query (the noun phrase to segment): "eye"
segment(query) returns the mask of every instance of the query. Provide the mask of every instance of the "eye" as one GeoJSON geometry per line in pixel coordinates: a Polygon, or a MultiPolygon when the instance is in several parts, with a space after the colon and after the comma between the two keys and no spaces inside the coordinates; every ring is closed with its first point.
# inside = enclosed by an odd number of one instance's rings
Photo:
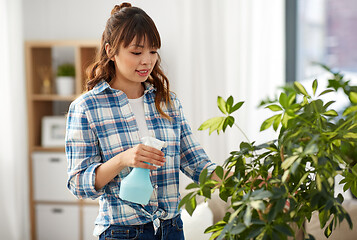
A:
{"type": "Polygon", "coordinates": [[[157,54],[157,51],[151,51],[151,54],[157,54]]]}
{"type": "Polygon", "coordinates": [[[132,54],[136,55],[140,55],[142,53],[140,52],[132,52],[132,54]]]}

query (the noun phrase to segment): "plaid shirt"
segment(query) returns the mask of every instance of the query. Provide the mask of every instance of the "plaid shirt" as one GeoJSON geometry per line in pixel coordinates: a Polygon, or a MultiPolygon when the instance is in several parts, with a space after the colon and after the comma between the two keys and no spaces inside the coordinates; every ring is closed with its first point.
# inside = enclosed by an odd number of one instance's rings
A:
{"type": "Polygon", "coordinates": [[[144,101],[144,106],[146,121],[150,135],[167,143],[167,147],[161,150],[165,153],[166,162],[164,166],[150,172],[151,181],[154,187],[154,191],[148,204],[144,206],[119,199],[119,192],[121,180],[132,170],[128,167],[123,169],[116,177],[100,190],[95,190],[95,169],[103,163],[120,153],[141,143],[137,124],[126,94],[122,91],[111,88],[109,84],[103,80],[92,89],[78,98],[70,105],[68,114],[66,134],[66,151],[68,162],[68,173],[69,177],[67,186],[73,194],[79,198],[88,198],[95,199],[99,197],[99,214],[95,222],[97,226],[94,234],[99,235],[111,224],[126,225],[136,225],[154,222],[158,219],[170,219],[179,214],[178,204],[180,200],[179,187],[179,169],[197,183],[202,169],[208,168],[210,174],[214,170],[216,165],[210,161],[202,148],[195,139],[188,123],[183,114],[182,107],[179,100],[172,94],[173,109],[163,107],[163,111],[171,117],[172,121],[163,118],[157,110],[154,101],[156,89],[150,84],[145,82],[144,101]]]}

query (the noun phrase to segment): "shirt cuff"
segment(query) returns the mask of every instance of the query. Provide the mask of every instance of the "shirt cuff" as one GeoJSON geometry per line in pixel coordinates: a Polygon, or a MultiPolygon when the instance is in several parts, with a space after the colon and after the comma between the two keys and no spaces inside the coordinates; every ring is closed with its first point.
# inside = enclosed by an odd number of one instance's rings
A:
{"type": "Polygon", "coordinates": [[[95,187],[95,181],[96,175],[95,170],[103,163],[94,163],[86,169],[86,170],[83,177],[89,182],[85,182],[84,187],[84,191],[87,197],[93,199],[93,200],[104,194],[105,186],[99,190],[96,190],[95,187]]]}

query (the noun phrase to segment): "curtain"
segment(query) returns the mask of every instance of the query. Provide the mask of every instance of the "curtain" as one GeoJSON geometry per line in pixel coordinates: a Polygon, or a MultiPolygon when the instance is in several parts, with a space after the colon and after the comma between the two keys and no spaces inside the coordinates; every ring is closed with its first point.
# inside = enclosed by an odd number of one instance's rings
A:
{"type": "MultiPolygon", "coordinates": [[[[196,131],[202,122],[210,118],[222,115],[216,105],[217,96],[221,96],[225,99],[232,94],[236,102],[241,101],[245,102],[241,109],[234,115],[236,122],[248,137],[249,141],[264,142],[275,138],[276,134],[273,130],[259,131],[261,123],[269,116],[270,112],[266,110],[257,108],[261,100],[274,97],[277,92],[277,87],[284,85],[285,80],[284,23],[284,0],[226,0],[222,1],[210,0],[180,0],[176,7],[180,12],[181,20],[177,26],[177,44],[176,65],[178,69],[171,78],[175,92],[181,100],[187,117],[199,140],[212,160],[220,164],[228,157],[230,151],[239,149],[240,141],[247,141],[237,128],[227,129],[226,133],[218,135],[214,132],[208,137],[208,131],[196,131]]],[[[188,179],[182,181],[189,183],[188,179]]],[[[181,188],[187,184],[181,184],[181,188]]]]}
{"type": "MultiPolygon", "coordinates": [[[[274,96],[278,86],[282,86],[285,80],[284,29],[284,0],[278,0],[265,1],[261,0],[226,0],[222,1],[208,0],[184,0],[177,6],[182,14],[182,20],[177,29],[180,46],[177,52],[177,65],[179,70],[174,77],[173,87],[183,103],[185,112],[195,131],[203,121],[220,114],[216,104],[218,94],[226,99],[231,94],[236,101],[245,101],[244,105],[235,116],[238,124],[246,134],[250,141],[262,142],[274,138],[275,132],[259,132],[260,125],[264,119],[269,117],[269,112],[256,108],[261,100],[274,96]]],[[[197,132],[198,137],[217,162],[223,162],[222,157],[227,155],[230,148],[235,147],[242,141],[247,141],[237,129],[228,130],[224,136],[213,134],[208,138],[208,132],[197,132]]]]}
{"type": "Polygon", "coordinates": [[[1,111],[0,124],[0,215],[0,239],[15,240],[29,239],[28,195],[27,154],[26,116],[25,109],[26,104],[25,97],[24,64],[23,49],[21,0],[0,0],[0,63],[1,83],[0,106],[1,111]]]}

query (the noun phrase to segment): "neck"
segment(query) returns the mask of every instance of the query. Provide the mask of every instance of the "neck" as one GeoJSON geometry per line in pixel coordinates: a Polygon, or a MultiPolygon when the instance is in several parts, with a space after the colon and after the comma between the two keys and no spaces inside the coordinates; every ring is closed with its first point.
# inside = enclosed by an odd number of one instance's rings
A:
{"type": "Polygon", "coordinates": [[[140,82],[135,82],[124,84],[126,83],[122,83],[117,80],[110,84],[112,88],[117,89],[122,91],[126,94],[129,99],[135,99],[141,97],[144,93],[144,85],[140,82]]]}

